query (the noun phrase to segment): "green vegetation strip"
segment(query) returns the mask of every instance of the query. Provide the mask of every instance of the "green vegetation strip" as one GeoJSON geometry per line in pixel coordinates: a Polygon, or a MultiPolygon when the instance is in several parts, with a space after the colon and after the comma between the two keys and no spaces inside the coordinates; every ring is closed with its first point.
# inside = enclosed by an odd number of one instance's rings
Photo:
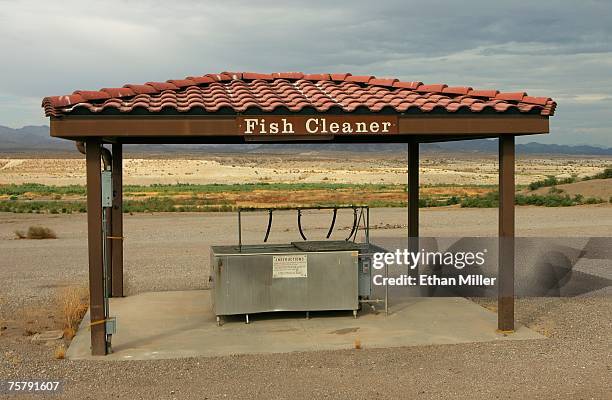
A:
{"type": "MultiPolygon", "coordinates": [[[[275,183],[255,183],[251,184],[177,184],[165,185],[157,184],[149,186],[135,185],[124,185],[124,195],[134,197],[143,196],[147,193],[158,193],[154,196],[137,199],[124,199],[124,212],[190,212],[213,211],[233,211],[239,207],[232,202],[216,199],[197,198],[196,193],[251,192],[257,190],[284,191],[335,190],[343,189],[362,191],[365,198],[360,199],[359,203],[375,207],[406,207],[406,201],[367,199],[367,193],[378,193],[386,191],[406,191],[406,185],[374,184],[360,184],[302,183],[291,184],[275,183]],[[192,194],[191,198],[174,198],[179,194],[192,194]]],[[[52,186],[31,183],[16,185],[0,185],[0,195],[8,196],[9,200],[0,200],[0,211],[19,213],[86,213],[86,203],[84,199],[72,200],[61,199],[65,195],[86,196],[86,187],[77,185],[63,186],[52,186]],[[28,195],[48,196],[53,198],[48,200],[28,199],[28,195]]],[[[565,181],[550,177],[543,181],[535,182],[535,188],[552,186],[547,195],[516,193],[516,204],[555,207],[602,203],[606,200],[592,197],[586,198],[580,195],[570,196],[553,186],[565,181]]],[[[436,207],[457,205],[461,207],[478,208],[492,208],[498,206],[498,192],[494,190],[484,195],[462,196],[445,196],[441,195],[423,196],[419,199],[419,207],[436,207]]],[[[612,178],[612,168],[608,168],[604,172],[585,179],[603,179],[612,178]]],[[[331,206],[340,204],[330,202],[319,202],[313,201],[299,206],[331,206]]],[[[496,186],[486,185],[488,189],[496,186]]]]}
{"type": "MultiPolygon", "coordinates": [[[[400,188],[405,189],[406,185],[376,184],[343,184],[321,183],[258,183],[236,184],[188,184],[179,183],[175,184],[154,184],[149,186],[141,185],[124,185],[123,190],[125,195],[144,192],[155,192],[169,195],[191,193],[247,192],[259,190],[289,190],[293,191],[306,190],[362,189],[374,191],[389,190],[400,188]]],[[[0,185],[0,195],[18,196],[30,193],[40,195],[86,195],[86,186],[79,185],[57,186],[32,183],[0,185]]]]}

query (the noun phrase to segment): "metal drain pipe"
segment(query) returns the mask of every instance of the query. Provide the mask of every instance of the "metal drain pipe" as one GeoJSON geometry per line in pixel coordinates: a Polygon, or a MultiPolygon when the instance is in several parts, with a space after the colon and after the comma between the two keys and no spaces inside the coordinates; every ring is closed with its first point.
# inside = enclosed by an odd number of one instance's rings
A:
{"type": "MultiPolygon", "coordinates": [[[[111,170],[112,166],[112,153],[106,148],[102,146],[101,149],[101,159],[103,163],[103,166],[104,170],[111,170]]],[[[80,153],[85,155],[86,153],[85,146],[85,142],[80,141],[76,141],[75,144],[77,149],[80,153]]]]}
{"type": "MultiPolygon", "coordinates": [[[[101,145],[101,158],[103,165],[101,184],[102,200],[102,241],[104,296],[104,318],[106,337],[107,354],[112,352],[112,336],[116,331],[116,322],[114,318],[110,318],[109,298],[111,297],[111,267],[109,238],[110,234],[110,216],[112,205],[113,192],[112,191],[112,153],[106,148],[101,145]]],[[[86,154],[85,143],[77,140],[76,145],[77,150],[82,154],[86,154]]]]}

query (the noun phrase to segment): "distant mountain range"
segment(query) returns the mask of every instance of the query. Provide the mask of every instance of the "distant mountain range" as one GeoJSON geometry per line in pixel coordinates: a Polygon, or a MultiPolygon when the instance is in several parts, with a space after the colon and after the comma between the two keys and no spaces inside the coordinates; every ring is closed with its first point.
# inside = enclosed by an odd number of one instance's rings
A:
{"type": "MultiPolygon", "coordinates": [[[[126,151],[145,152],[167,152],[172,153],[187,152],[233,152],[263,153],[318,152],[348,151],[357,152],[387,152],[391,153],[406,151],[403,145],[383,143],[379,144],[297,144],[272,145],[268,144],[260,145],[131,145],[126,151]]],[[[20,153],[24,152],[53,153],[71,151],[76,151],[73,142],[50,137],[48,126],[27,126],[17,129],[6,127],[0,125],[0,153],[20,153]]],[[[524,144],[516,144],[517,153],[530,154],[598,155],[612,156],[612,148],[606,148],[595,146],[546,144],[532,142],[524,144]]],[[[479,153],[497,153],[497,140],[492,140],[475,140],[439,143],[423,144],[421,149],[426,152],[433,151],[479,153]]]]}
{"type": "Polygon", "coordinates": [[[49,126],[25,126],[21,128],[15,129],[0,125],[0,152],[13,152],[34,151],[39,152],[47,150],[51,151],[66,150],[73,150],[75,145],[64,140],[50,137],[49,132],[49,126]]]}

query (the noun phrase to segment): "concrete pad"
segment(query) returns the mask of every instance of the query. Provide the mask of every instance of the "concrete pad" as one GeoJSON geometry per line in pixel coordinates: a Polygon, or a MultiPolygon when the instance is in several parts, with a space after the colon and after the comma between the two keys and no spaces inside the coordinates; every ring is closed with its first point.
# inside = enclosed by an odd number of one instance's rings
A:
{"type": "Polygon", "coordinates": [[[223,356],[235,354],[272,353],[325,350],[353,349],[357,338],[363,348],[375,348],[511,340],[543,339],[542,335],[520,326],[514,334],[504,335],[496,332],[497,315],[464,298],[406,298],[390,303],[390,315],[365,311],[355,320],[350,312],[316,312],[307,320],[304,313],[271,313],[250,315],[251,324],[245,324],[243,316],[227,317],[222,326],[218,327],[210,303],[210,290],[193,291],[151,292],[110,300],[111,315],[117,317],[117,333],[112,337],[113,353],[103,358],[90,356],[89,313],[67,351],[67,358],[116,360],[137,359],[163,359],[202,356],[223,356]]]}

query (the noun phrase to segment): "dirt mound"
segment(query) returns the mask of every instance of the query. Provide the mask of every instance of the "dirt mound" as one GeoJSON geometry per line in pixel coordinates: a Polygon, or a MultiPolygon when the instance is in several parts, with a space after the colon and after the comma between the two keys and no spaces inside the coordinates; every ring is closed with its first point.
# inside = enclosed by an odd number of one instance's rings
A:
{"type": "MultiPolygon", "coordinates": [[[[586,198],[593,197],[608,200],[612,197],[612,179],[595,179],[591,180],[583,181],[573,183],[554,186],[563,193],[570,195],[570,196],[581,195],[586,198]]],[[[544,195],[550,192],[551,187],[542,187],[532,191],[527,190],[523,193],[527,194],[535,194],[544,195]]]]}

